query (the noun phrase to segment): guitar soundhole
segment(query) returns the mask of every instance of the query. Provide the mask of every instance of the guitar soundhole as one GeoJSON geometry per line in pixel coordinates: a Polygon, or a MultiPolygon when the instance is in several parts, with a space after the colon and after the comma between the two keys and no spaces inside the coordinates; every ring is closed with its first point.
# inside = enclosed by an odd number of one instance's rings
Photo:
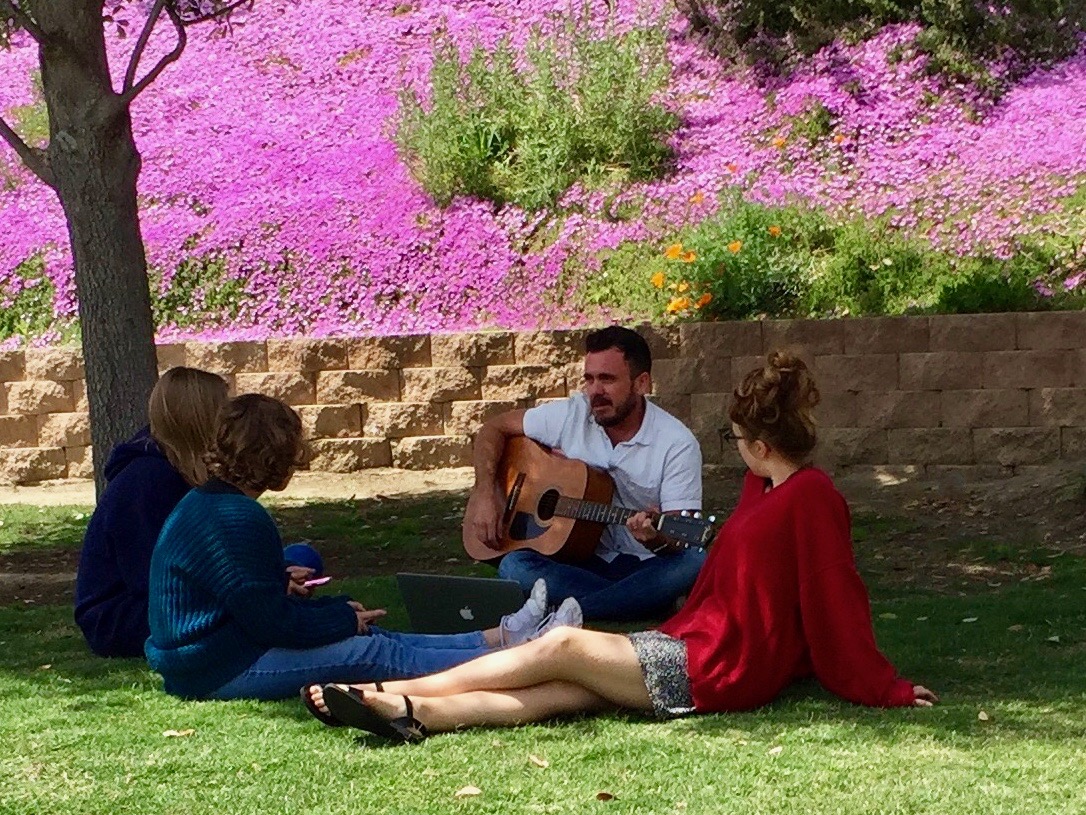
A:
{"type": "Polygon", "coordinates": [[[561,494],[556,490],[552,489],[544,492],[540,497],[537,509],[537,516],[542,521],[548,521],[554,516],[557,503],[561,494]]]}

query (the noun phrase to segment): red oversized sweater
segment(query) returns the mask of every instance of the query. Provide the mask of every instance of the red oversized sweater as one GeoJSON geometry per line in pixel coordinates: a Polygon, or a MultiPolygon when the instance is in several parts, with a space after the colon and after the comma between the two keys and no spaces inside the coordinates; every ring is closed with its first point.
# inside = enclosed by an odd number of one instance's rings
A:
{"type": "Polygon", "coordinates": [[[844,499],[823,471],[805,467],[767,493],[764,480],[748,472],[737,508],[719,532],[713,548],[683,608],[659,629],[686,642],[693,700],[699,713],[749,709],[768,703],[793,680],[814,674],[827,690],[851,702],[873,706],[909,706],[915,701],[911,682],[901,679],[875,644],[867,592],[856,569],[851,543],[850,513],[844,499]]]}

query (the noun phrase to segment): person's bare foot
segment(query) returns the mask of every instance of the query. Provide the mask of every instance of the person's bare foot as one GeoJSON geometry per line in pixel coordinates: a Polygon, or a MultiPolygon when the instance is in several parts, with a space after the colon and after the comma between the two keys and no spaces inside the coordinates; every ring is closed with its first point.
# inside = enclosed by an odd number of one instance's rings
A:
{"type": "MultiPolygon", "coordinates": [[[[319,684],[312,684],[306,687],[307,695],[315,707],[323,713],[327,715],[331,715],[324,700],[323,686],[319,684]]],[[[342,689],[354,688],[363,692],[367,698],[376,693],[378,687],[380,687],[380,683],[365,683],[350,685],[337,683],[336,686],[342,689]]]]}

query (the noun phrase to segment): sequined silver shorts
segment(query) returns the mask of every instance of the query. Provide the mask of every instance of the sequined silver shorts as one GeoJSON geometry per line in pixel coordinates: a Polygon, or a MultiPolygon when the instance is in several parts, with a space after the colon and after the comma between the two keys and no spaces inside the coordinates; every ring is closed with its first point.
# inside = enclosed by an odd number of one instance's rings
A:
{"type": "Polygon", "coordinates": [[[687,649],[683,641],[653,630],[628,634],[638,659],[655,714],[659,718],[666,719],[692,714],[695,710],[687,670],[687,649]]]}

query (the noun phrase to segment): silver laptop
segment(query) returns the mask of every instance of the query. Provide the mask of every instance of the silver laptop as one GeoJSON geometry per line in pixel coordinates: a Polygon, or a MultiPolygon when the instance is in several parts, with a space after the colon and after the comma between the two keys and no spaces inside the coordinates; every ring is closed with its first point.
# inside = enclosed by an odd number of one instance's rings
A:
{"type": "Polygon", "coordinates": [[[411,573],[400,573],[396,575],[398,585],[413,631],[419,633],[459,633],[485,629],[498,625],[503,615],[514,612],[522,606],[525,600],[524,592],[516,581],[475,577],[451,576],[411,573]]]}

